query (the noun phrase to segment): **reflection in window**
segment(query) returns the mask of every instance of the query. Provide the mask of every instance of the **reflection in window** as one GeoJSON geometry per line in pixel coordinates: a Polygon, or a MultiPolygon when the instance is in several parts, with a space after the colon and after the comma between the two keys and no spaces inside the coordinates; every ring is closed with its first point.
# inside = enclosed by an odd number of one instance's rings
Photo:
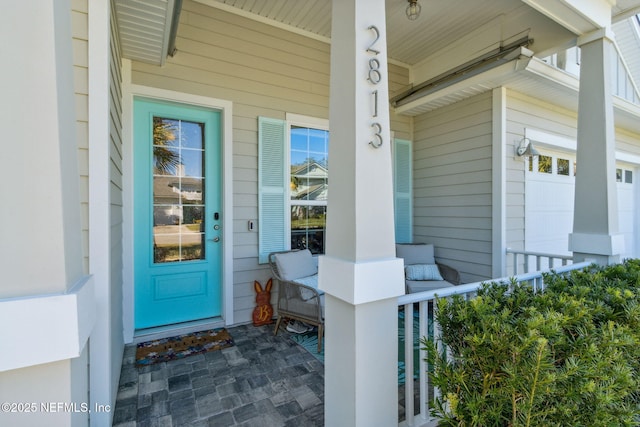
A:
{"type": "Polygon", "coordinates": [[[618,182],[622,182],[622,169],[618,169],[620,168],[616,169],[616,181],[618,182]]]}
{"type": "Polygon", "coordinates": [[[312,253],[317,254],[324,253],[325,232],[326,224],[326,206],[313,206],[291,205],[291,249],[309,249],[312,253]]]}
{"type": "Polygon", "coordinates": [[[290,137],[290,195],[291,217],[291,248],[307,248],[314,254],[324,253],[324,244],[328,182],[328,150],[329,136],[328,131],[319,129],[291,126],[290,137]]]}
{"type": "Polygon", "coordinates": [[[552,157],[550,156],[540,155],[538,158],[538,172],[551,174],[552,172],[552,157]]]}
{"type": "Polygon", "coordinates": [[[560,175],[569,176],[570,173],[569,168],[569,161],[568,159],[564,159],[558,158],[557,161],[557,174],[560,175]]]}
{"type": "Polygon", "coordinates": [[[204,189],[205,185],[204,166],[204,124],[158,117],[153,117],[153,233],[154,263],[161,263],[204,259],[204,189]]]}

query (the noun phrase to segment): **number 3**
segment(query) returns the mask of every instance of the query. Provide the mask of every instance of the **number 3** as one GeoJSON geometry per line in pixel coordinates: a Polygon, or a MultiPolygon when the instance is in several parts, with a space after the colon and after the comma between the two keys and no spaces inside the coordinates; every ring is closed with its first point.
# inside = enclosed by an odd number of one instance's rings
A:
{"type": "Polygon", "coordinates": [[[375,148],[379,148],[383,143],[383,139],[381,134],[382,130],[382,128],[380,124],[376,122],[371,125],[371,127],[375,128],[374,137],[375,137],[375,141],[370,141],[369,144],[375,148]]]}

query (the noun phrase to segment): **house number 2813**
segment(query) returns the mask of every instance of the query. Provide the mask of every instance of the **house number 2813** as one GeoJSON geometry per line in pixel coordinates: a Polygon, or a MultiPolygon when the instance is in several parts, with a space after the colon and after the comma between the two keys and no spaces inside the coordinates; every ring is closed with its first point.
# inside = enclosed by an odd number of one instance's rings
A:
{"type": "MultiPolygon", "coordinates": [[[[373,40],[366,50],[367,53],[373,55],[373,58],[369,58],[368,63],[367,81],[374,87],[380,83],[383,77],[380,70],[380,62],[376,56],[381,52],[374,47],[380,38],[380,33],[377,27],[372,25],[367,28],[374,33],[374,38],[373,40]]],[[[382,131],[382,127],[380,123],[373,121],[371,127],[373,130],[373,139],[369,143],[373,148],[378,148],[383,144],[382,131]]],[[[375,120],[378,115],[378,90],[371,91],[372,113],[371,117],[375,120]]]]}

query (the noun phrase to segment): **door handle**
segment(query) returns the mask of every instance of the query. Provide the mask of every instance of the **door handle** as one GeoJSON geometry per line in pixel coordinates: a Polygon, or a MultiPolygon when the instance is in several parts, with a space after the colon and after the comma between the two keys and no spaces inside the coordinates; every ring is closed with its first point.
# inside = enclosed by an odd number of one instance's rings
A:
{"type": "Polygon", "coordinates": [[[208,241],[218,242],[220,241],[220,237],[218,236],[215,237],[211,239],[208,239],[208,241]]]}

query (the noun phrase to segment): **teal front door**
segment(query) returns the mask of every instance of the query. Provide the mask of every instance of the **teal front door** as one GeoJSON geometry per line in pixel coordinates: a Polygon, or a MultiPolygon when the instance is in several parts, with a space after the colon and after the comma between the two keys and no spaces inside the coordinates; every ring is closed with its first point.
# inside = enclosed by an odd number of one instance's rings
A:
{"type": "Polygon", "coordinates": [[[134,223],[135,329],[141,329],[215,317],[221,315],[221,185],[220,112],[204,108],[140,98],[134,100],[134,223]]]}

